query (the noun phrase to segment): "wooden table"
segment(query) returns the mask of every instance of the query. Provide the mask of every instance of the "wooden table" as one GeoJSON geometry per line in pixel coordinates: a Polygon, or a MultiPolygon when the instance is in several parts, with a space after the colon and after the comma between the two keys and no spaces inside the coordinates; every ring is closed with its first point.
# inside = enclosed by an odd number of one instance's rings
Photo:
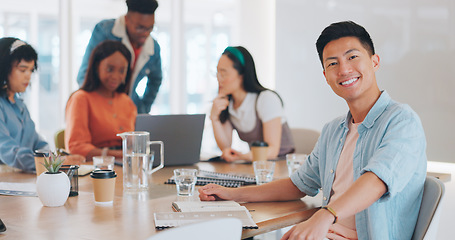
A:
{"type": "MultiPolygon", "coordinates": [[[[109,206],[95,205],[92,185],[90,176],[79,177],[79,195],[68,199],[64,206],[55,208],[43,207],[38,197],[0,196],[0,217],[7,227],[7,231],[0,234],[0,239],[145,239],[160,231],[155,229],[153,217],[153,212],[167,212],[172,211],[171,202],[175,201],[198,200],[198,196],[188,197],[180,197],[176,195],[175,185],[163,184],[167,179],[173,175],[173,169],[178,167],[165,167],[152,175],[148,191],[137,193],[129,193],[123,192],[122,179],[122,169],[116,165],[115,169],[118,174],[114,203],[109,206]]],[[[292,225],[307,219],[314,213],[321,202],[320,198],[307,197],[302,200],[283,202],[249,203],[243,203],[251,212],[253,219],[260,229],[243,230],[242,238],[246,238],[292,225]]],[[[184,168],[194,168],[225,173],[232,173],[253,174],[252,164],[215,163],[201,162],[193,166],[184,166],[184,168]]],[[[19,172],[0,172],[0,182],[18,182],[27,183],[36,181],[36,175],[19,172]]],[[[287,170],[285,161],[278,161],[276,167],[275,178],[287,177],[287,170]]]]}

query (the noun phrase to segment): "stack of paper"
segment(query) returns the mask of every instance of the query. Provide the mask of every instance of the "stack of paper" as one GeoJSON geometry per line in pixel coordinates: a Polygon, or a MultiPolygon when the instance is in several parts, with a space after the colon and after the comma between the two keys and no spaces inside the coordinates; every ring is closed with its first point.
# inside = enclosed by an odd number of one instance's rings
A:
{"type": "Polygon", "coordinates": [[[34,183],[18,183],[4,182],[0,182],[0,195],[22,196],[33,196],[33,197],[37,196],[36,189],[36,184],[34,183]]]}
{"type": "Polygon", "coordinates": [[[232,217],[240,219],[242,222],[243,228],[258,228],[258,227],[253,220],[247,208],[233,201],[206,201],[202,202],[196,201],[188,202],[176,202],[172,203],[173,208],[178,212],[156,213],[154,215],[156,228],[161,228],[176,227],[192,223],[211,220],[219,218],[227,218],[232,217]]]}

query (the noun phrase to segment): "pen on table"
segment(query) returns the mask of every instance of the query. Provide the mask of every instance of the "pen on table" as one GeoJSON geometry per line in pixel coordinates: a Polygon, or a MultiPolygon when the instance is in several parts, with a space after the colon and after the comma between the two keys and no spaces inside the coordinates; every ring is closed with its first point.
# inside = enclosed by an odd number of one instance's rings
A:
{"type": "Polygon", "coordinates": [[[62,156],[66,156],[71,154],[67,152],[63,149],[61,148],[60,148],[59,147],[58,151],[62,156]]]}

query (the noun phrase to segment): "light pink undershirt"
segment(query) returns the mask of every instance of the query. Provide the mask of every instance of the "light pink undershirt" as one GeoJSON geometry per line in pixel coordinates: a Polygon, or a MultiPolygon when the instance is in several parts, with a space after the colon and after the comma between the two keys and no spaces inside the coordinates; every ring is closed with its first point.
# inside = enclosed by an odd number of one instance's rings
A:
{"type": "MultiPolygon", "coordinates": [[[[332,192],[330,201],[333,201],[342,196],[353,183],[353,156],[356,145],[357,140],[359,136],[357,128],[360,123],[355,123],[355,124],[350,121],[348,134],[347,134],[345,143],[339,159],[332,188],[332,192]]],[[[355,221],[355,216],[351,216],[343,219],[339,219],[339,221],[331,226],[327,235],[327,238],[336,240],[341,239],[358,239],[356,230],[355,221]]]]}

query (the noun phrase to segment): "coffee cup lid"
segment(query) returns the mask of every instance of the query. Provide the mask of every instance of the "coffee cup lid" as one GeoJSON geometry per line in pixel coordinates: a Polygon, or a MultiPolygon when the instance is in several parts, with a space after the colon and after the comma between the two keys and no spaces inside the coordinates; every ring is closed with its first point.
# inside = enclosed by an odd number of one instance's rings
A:
{"type": "Polygon", "coordinates": [[[252,143],[252,146],[259,147],[266,147],[269,145],[265,142],[261,141],[256,141],[252,143]]]}
{"type": "Polygon", "coordinates": [[[89,175],[93,178],[100,179],[104,179],[113,178],[117,177],[117,176],[114,170],[95,170],[89,175]]]}

